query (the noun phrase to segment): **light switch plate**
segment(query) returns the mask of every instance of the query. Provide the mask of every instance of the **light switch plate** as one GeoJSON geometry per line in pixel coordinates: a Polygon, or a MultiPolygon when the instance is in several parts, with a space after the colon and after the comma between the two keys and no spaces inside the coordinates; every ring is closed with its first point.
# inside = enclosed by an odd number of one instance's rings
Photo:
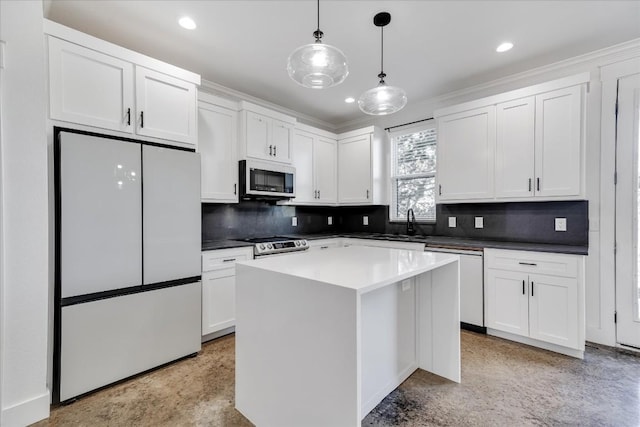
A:
{"type": "Polygon", "coordinates": [[[327,219],[327,223],[328,225],[332,225],[333,224],[333,220],[332,216],[328,216],[327,219]]]}
{"type": "Polygon", "coordinates": [[[555,231],[562,232],[566,232],[567,230],[567,219],[565,218],[555,218],[555,231]]]}
{"type": "Polygon", "coordinates": [[[363,225],[367,226],[369,225],[369,221],[368,216],[363,216],[363,225]]]}
{"type": "Polygon", "coordinates": [[[294,226],[294,227],[298,225],[297,217],[293,216],[295,217],[292,217],[292,226],[294,226]]]}
{"type": "Polygon", "coordinates": [[[475,228],[479,228],[480,229],[484,227],[484,224],[483,217],[475,217],[475,228]]]}
{"type": "Polygon", "coordinates": [[[456,226],[456,217],[448,217],[448,226],[451,228],[455,228],[456,226]]]}

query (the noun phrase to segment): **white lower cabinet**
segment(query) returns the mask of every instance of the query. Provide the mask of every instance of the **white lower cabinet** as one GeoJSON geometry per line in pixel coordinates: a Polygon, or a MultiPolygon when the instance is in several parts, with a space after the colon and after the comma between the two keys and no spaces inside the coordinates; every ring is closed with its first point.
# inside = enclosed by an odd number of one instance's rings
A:
{"type": "Polygon", "coordinates": [[[237,261],[249,260],[253,258],[253,247],[248,247],[206,251],[202,253],[202,332],[203,342],[229,332],[228,329],[235,326],[235,265],[237,261]]]}
{"type": "Polygon", "coordinates": [[[579,255],[558,254],[491,249],[485,249],[485,294],[487,333],[581,358],[584,352],[585,336],[584,257],[579,255]]]}

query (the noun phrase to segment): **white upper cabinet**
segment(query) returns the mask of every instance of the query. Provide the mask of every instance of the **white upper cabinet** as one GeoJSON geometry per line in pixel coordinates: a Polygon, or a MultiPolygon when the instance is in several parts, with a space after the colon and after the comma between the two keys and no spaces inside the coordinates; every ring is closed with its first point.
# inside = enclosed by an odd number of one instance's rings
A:
{"type": "Polygon", "coordinates": [[[136,67],[136,99],[137,121],[136,134],[168,140],[179,141],[195,145],[197,141],[196,114],[197,96],[195,85],[167,75],[141,67],[136,67]]]}
{"type": "Polygon", "coordinates": [[[529,97],[512,101],[498,104],[496,116],[497,123],[496,144],[495,191],[496,198],[529,197],[534,194],[534,134],[535,112],[535,97],[529,97]]]}
{"type": "Polygon", "coordinates": [[[387,175],[388,166],[386,161],[388,152],[387,140],[381,129],[374,127],[370,127],[338,135],[338,203],[342,205],[374,205],[386,203],[387,175]]]}
{"type": "Polygon", "coordinates": [[[198,111],[198,150],[201,155],[201,194],[203,202],[216,203],[238,203],[238,170],[237,147],[237,127],[238,120],[237,103],[201,93],[198,111]]]}
{"type": "Polygon", "coordinates": [[[195,146],[197,139],[196,112],[197,108],[197,87],[200,83],[200,76],[47,20],[45,20],[45,31],[48,35],[49,69],[49,99],[51,119],[133,135],[167,144],[186,146],[195,146]]]}
{"type": "Polygon", "coordinates": [[[553,91],[536,96],[536,127],[535,132],[536,194],[542,196],[578,196],[581,192],[581,179],[583,159],[582,148],[582,95],[583,87],[575,86],[570,88],[553,91]]]}
{"type": "Polygon", "coordinates": [[[444,117],[438,123],[438,165],[437,172],[439,201],[486,199],[493,197],[493,179],[495,135],[495,107],[491,106],[444,117]]]}
{"type": "Polygon", "coordinates": [[[488,201],[567,200],[584,198],[584,95],[586,83],[590,78],[588,73],[573,76],[435,111],[439,126],[438,163],[439,202],[488,201]]]}
{"type": "Polygon", "coordinates": [[[296,122],[295,118],[246,102],[240,102],[240,134],[239,138],[240,150],[240,159],[251,158],[290,164],[293,140],[293,131],[296,122]]]}
{"type": "Polygon", "coordinates": [[[292,150],[292,163],[296,170],[296,197],[290,201],[294,204],[335,205],[337,201],[337,141],[333,134],[309,126],[298,124],[295,129],[292,150]]]}

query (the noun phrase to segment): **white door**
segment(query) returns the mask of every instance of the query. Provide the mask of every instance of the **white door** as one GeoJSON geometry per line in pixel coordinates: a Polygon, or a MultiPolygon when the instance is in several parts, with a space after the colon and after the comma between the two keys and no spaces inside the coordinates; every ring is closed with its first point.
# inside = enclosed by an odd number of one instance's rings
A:
{"type": "Polygon", "coordinates": [[[639,191],[640,181],[639,177],[640,135],[640,73],[619,80],[618,93],[617,144],[616,226],[616,240],[617,244],[616,263],[616,300],[617,322],[617,342],[634,347],[640,348],[640,286],[639,275],[640,253],[638,249],[640,212],[639,191]]]}
{"type": "Polygon", "coordinates": [[[252,112],[246,112],[246,119],[244,124],[245,128],[245,139],[247,156],[262,159],[271,159],[273,156],[273,146],[269,143],[270,137],[270,119],[267,118],[252,112]]]}
{"type": "Polygon", "coordinates": [[[238,203],[238,198],[237,186],[238,180],[237,139],[237,112],[232,110],[211,104],[201,102],[199,106],[198,127],[198,150],[201,156],[201,192],[202,200],[208,202],[217,202],[238,203]]]}
{"type": "Polygon", "coordinates": [[[133,64],[53,37],[49,37],[49,67],[50,115],[52,119],[88,125],[118,131],[132,132],[134,119],[133,64]]]}
{"type": "Polygon", "coordinates": [[[437,147],[438,168],[437,172],[438,180],[438,192],[440,200],[461,200],[488,199],[494,197],[494,156],[496,132],[495,121],[495,107],[492,106],[443,117],[438,120],[438,127],[439,139],[437,147]]]}
{"type": "Polygon", "coordinates": [[[368,134],[339,141],[338,146],[338,165],[339,184],[338,195],[340,203],[371,203],[372,198],[371,151],[371,135],[368,134]]]}
{"type": "Polygon", "coordinates": [[[535,163],[536,176],[535,181],[535,189],[536,195],[545,196],[576,196],[580,194],[582,120],[582,86],[575,86],[536,96],[535,163]]]}
{"type": "Polygon", "coordinates": [[[542,275],[533,275],[529,275],[529,330],[531,338],[572,348],[579,348],[578,339],[579,335],[578,320],[578,286],[577,279],[542,275]]]}
{"type": "Polygon", "coordinates": [[[271,143],[273,147],[273,158],[271,159],[287,163],[291,163],[291,149],[293,130],[290,124],[276,120],[272,120],[272,139],[271,143]]]}
{"type": "Polygon", "coordinates": [[[332,204],[337,202],[337,141],[320,137],[315,139],[314,148],[314,163],[315,179],[318,201],[325,204],[332,204]]]}
{"type": "Polygon", "coordinates": [[[534,134],[535,112],[535,97],[529,97],[497,105],[496,120],[496,156],[495,179],[495,190],[497,198],[520,198],[533,196],[534,172],[534,134]]]}
{"type": "Polygon", "coordinates": [[[136,66],[136,87],[137,119],[136,134],[195,145],[197,141],[196,117],[197,97],[196,88],[194,84],[154,71],[136,66]]]}
{"type": "Polygon", "coordinates": [[[487,327],[490,328],[524,336],[529,336],[528,324],[529,320],[528,307],[528,278],[526,274],[515,272],[492,269],[487,269],[487,279],[485,284],[486,294],[486,303],[487,307],[486,314],[487,327]]]}
{"type": "Polygon", "coordinates": [[[59,135],[60,153],[60,273],[62,298],[82,295],[140,285],[142,281],[142,219],[141,186],[141,148],[139,144],[61,131],[59,135]]]}
{"type": "Polygon", "coordinates": [[[295,180],[295,192],[296,196],[293,202],[299,202],[312,203],[316,201],[316,190],[314,186],[313,173],[313,136],[304,132],[296,131],[294,135],[294,142],[292,152],[293,165],[296,169],[295,180]]]}
{"type": "Polygon", "coordinates": [[[201,272],[201,226],[200,177],[200,156],[195,153],[180,150],[144,145],[143,151],[143,281],[145,285],[200,276],[201,272]]]}

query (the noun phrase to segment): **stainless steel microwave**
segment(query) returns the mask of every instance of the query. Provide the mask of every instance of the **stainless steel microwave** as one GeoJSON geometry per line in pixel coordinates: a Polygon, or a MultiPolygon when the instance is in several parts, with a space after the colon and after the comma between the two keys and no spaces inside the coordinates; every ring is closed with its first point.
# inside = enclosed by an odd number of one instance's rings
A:
{"type": "Polygon", "coordinates": [[[241,160],[239,163],[239,177],[240,197],[244,199],[273,200],[278,200],[287,199],[295,197],[294,185],[295,181],[295,168],[288,166],[253,160],[241,160]]]}

